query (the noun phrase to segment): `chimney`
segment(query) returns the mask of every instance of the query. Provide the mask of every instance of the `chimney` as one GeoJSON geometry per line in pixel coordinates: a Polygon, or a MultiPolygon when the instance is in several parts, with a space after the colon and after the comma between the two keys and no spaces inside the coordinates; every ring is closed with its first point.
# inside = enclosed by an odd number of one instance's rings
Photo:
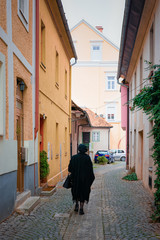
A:
{"type": "Polygon", "coordinates": [[[96,26],[97,30],[99,30],[102,34],[103,30],[103,27],[101,26],[96,26]]]}

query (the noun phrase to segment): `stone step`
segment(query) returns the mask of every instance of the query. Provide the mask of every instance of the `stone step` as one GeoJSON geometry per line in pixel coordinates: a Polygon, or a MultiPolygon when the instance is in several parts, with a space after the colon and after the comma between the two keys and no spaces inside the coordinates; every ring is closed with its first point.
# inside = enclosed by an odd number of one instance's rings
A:
{"type": "Polygon", "coordinates": [[[17,195],[17,197],[15,203],[15,210],[17,208],[27,200],[27,197],[28,199],[31,195],[31,191],[29,190],[27,191],[25,191],[17,195]]]}
{"type": "Polygon", "coordinates": [[[21,214],[28,214],[38,205],[40,201],[40,197],[34,196],[33,197],[29,197],[24,203],[17,208],[16,207],[16,212],[20,213],[21,214]]]}

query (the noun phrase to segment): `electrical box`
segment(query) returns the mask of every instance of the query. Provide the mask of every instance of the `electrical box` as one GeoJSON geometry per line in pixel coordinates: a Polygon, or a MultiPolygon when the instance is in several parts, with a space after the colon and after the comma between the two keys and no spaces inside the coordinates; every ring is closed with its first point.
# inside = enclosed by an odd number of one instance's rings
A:
{"type": "Polygon", "coordinates": [[[28,162],[28,148],[22,147],[21,148],[21,162],[26,163],[28,162]]]}

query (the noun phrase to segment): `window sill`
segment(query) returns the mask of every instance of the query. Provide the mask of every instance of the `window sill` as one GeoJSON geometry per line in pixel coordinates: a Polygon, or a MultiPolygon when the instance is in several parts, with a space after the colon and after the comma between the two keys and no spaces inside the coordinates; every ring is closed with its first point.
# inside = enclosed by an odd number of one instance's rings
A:
{"type": "Polygon", "coordinates": [[[106,91],[109,92],[107,91],[113,92],[117,92],[119,90],[115,89],[105,89],[105,91],[106,91]]]}
{"type": "Polygon", "coordinates": [[[56,154],[55,157],[57,160],[59,158],[59,154],[56,154]]]}
{"type": "Polygon", "coordinates": [[[55,86],[58,90],[59,88],[59,83],[57,82],[56,81],[55,86]]]}
{"type": "Polygon", "coordinates": [[[41,61],[40,66],[46,73],[46,67],[41,61]]]}

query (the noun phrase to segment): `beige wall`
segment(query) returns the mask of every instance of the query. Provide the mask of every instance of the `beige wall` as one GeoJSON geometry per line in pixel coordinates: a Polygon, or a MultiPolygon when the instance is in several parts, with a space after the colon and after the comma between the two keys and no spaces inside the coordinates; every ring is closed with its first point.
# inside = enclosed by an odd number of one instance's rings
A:
{"type": "Polygon", "coordinates": [[[116,83],[116,90],[106,90],[106,74],[112,73],[116,75],[119,50],[113,46],[100,36],[94,31],[85,24],[81,22],[81,24],[72,30],[72,37],[75,42],[75,45],[78,57],[78,61],[76,65],[73,66],[72,75],[72,99],[75,103],[81,107],[86,107],[90,109],[98,114],[102,114],[106,116],[106,105],[112,102],[116,108],[116,121],[110,123],[113,127],[111,130],[111,135],[110,148],[118,148],[118,146],[123,149],[125,149],[125,142],[123,139],[125,135],[125,131],[122,130],[120,122],[121,120],[121,103],[120,86],[116,83]],[[102,61],[91,61],[91,41],[101,41],[102,47],[102,61]]]}
{"type": "Polygon", "coordinates": [[[82,127],[84,126],[80,127],[79,139],[79,143],[83,143],[82,140],[82,133],[85,132],[90,132],[90,142],[91,146],[90,144],[89,154],[93,162],[95,154],[98,150],[108,150],[109,134],[109,129],[105,128],[101,128],[87,127],[82,127]],[[100,141],[94,142],[93,143],[92,134],[94,132],[99,132],[100,134],[100,141]]]}

